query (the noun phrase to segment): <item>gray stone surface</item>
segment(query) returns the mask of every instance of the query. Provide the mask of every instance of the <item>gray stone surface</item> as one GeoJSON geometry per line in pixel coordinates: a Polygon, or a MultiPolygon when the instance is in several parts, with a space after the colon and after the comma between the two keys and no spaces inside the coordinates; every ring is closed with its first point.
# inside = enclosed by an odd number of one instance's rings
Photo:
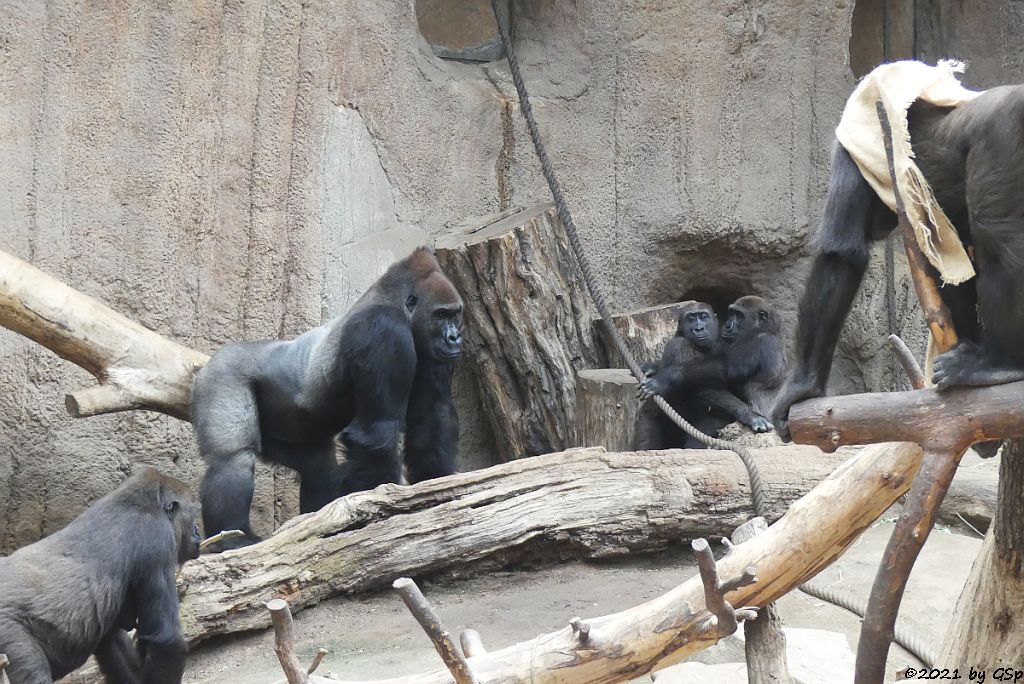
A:
{"type": "MultiPolygon", "coordinates": [[[[388,263],[468,217],[548,199],[504,64],[459,64],[438,59],[420,34],[413,2],[346,0],[329,3],[199,0],[170,8],[158,3],[84,5],[60,0],[11,0],[0,7],[0,246],[159,332],[208,353],[227,341],[294,335],[345,309],[388,263]]],[[[531,0],[516,3],[518,48],[540,122],[590,254],[616,308],[623,310],[706,295],[726,299],[753,291],[777,302],[791,329],[797,291],[807,267],[807,235],[820,214],[832,129],[854,80],[846,63],[853,3],[849,0],[704,0],[689,3],[531,0]]],[[[195,486],[202,471],[188,424],[139,412],[72,421],[63,410],[63,393],[92,382],[85,373],[11,333],[0,331],[0,553],[51,533],[118,482],[135,462],[149,462],[195,486]]],[[[835,385],[844,390],[888,386],[878,272],[874,269],[841,345],[835,385]]],[[[258,528],[265,533],[295,511],[293,476],[261,467],[255,513],[258,528]]],[[[476,389],[461,373],[458,384],[467,468],[489,462],[492,439],[477,413],[476,389]]],[[[1002,21],[999,11],[977,7],[944,33],[963,31],[962,52],[990,53],[1013,36],[1001,31],[980,42],[976,27],[1002,21]]],[[[901,317],[921,328],[907,299],[901,317]]],[[[986,60],[986,74],[1009,67],[986,60]]]]}

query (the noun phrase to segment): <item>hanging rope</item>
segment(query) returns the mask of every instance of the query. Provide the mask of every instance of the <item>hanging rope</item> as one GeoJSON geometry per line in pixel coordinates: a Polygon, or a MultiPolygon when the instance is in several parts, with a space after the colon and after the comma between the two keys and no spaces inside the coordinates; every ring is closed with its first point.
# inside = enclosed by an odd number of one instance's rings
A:
{"type": "MultiPolygon", "coordinates": [[[[603,293],[596,279],[540,134],[513,46],[508,20],[499,0],[491,0],[492,9],[525,121],[544,176],[554,201],[558,215],[565,229],[588,289],[607,332],[635,378],[642,383],[645,377],[632,353],[614,324],[603,293]]],[[[679,415],[663,397],[654,394],[652,401],[685,433],[709,447],[736,452],[743,464],[749,477],[755,515],[768,519],[764,487],[757,466],[750,453],[744,446],[703,434],[679,415]]],[[[812,596],[849,610],[862,618],[864,614],[864,605],[845,593],[828,590],[806,583],[800,589],[812,596]]],[[[929,666],[934,662],[934,657],[923,644],[922,640],[899,626],[896,630],[895,642],[929,666]]]]}

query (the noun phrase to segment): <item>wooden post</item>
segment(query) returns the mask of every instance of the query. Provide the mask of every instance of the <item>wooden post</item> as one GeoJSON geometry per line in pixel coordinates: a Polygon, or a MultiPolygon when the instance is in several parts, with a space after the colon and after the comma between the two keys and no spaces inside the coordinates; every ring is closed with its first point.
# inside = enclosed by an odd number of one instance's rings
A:
{"type": "MultiPolygon", "coordinates": [[[[612,316],[612,322],[639,364],[659,362],[666,343],[676,334],[679,314],[684,301],[645,308],[612,316]]],[[[608,360],[609,367],[626,368],[627,364],[615,345],[602,321],[598,318],[593,324],[595,333],[608,360]]]]}
{"type": "Polygon", "coordinates": [[[514,213],[480,220],[461,227],[436,243],[437,259],[464,299],[466,359],[477,379],[487,414],[494,428],[499,456],[504,460],[549,453],[581,444],[577,413],[576,373],[582,369],[606,367],[595,340],[591,321],[598,317],[574,255],[553,205],[547,204],[514,213]]]}
{"type": "Polygon", "coordinates": [[[627,451],[631,449],[640,405],[636,397],[637,382],[628,369],[609,368],[610,369],[586,370],[578,372],[578,412],[583,446],[602,446],[611,451],[627,451]]]}

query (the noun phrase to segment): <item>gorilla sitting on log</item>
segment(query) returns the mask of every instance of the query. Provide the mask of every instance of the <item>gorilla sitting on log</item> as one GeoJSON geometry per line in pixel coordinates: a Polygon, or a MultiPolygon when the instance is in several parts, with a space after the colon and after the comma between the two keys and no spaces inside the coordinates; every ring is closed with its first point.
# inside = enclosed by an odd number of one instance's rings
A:
{"type": "Polygon", "coordinates": [[[397,448],[404,429],[406,474],[410,483],[452,474],[456,470],[458,421],[451,393],[452,366],[461,354],[462,300],[428,248],[420,248],[388,270],[344,315],[289,341],[268,341],[230,344],[219,350],[195,378],[193,397],[193,420],[200,451],[208,466],[201,488],[204,526],[208,534],[239,528],[245,536],[210,545],[215,552],[260,541],[252,532],[249,518],[257,456],[288,467],[300,474],[300,508],[303,513],[314,511],[342,495],[400,481],[403,466],[397,448]],[[337,463],[334,440],[339,433],[347,454],[345,463],[337,463]]]}
{"type": "Polygon", "coordinates": [[[144,466],[114,491],[95,503],[63,529],[0,560],[0,652],[9,656],[8,674],[13,684],[50,684],[81,666],[93,653],[108,684],[180,684],[188,650],[179,626],[179,605],[175,577],[178,566],[199,556],[198,505],[185,484],[144,466]],[[135,644],[126,631],[135,629],[135,644]]]}
{"type": "MultiPolygon", "coordinates": [[[[993,385],[1024,379],[1024,128],[1024,85],[992,88],[966,103],[950,108],[915,101],[907,116],[916,163],[966,248],[973,249],[977,277],[962,284],[944,286],[939,290],[961,341],[956,348],[935,358],[933,379],[938,390],[967,385],[993,385]]],[[[833,154],[832,171],[815,259],[801,300],[796,341],[797,362],[772,411],[773,424],[784,439],[789,440],[788,415],[792,403],[824,394],[839,334],[869,261],[869,241],[882,239],[897,225],[894,217],[865,180],[848,152],[837,142],[833,154]]]]}
{"type": "MultiPolygon", "coordinates": [[[[695,302],[681,312],[677,336],[670,341],[659,364],[640,385],[640,397],[647,400],[652,394],[660,394],[689,422],[705,434],[715,436],[720,429],[733,420],[738,420],[757,432],[766,432],[772,428],[766,417],[773,395],[785,376],[786,360],[779,321],[774,308],[763,298],[745,295],[730,305],[727,321],[719,336],[717,318],[709,305],[695,302]],[[692,345],[693,351],[685,350],[686,345],[692,345]]],[[[676,447],[703,448],[703,444],[685,434],[651,402],[647,401],[641,411],[637,426],[636,445],[639,450],[676,447]]]]}

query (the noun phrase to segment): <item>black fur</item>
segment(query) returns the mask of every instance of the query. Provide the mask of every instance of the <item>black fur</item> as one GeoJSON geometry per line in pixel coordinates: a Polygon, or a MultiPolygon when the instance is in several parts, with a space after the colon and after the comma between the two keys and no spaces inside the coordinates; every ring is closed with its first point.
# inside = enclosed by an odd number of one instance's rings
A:
{"type": "Polygon", "coordinates": [[[292,340],[229,344],[218,351],[196,378],[193,396],[193,418],[200,451],[209,466],[201,488],[205,529],[209,534],[239,528],[247,536],[215,544],[212,550],[240,547],[259,541],[250,528],[249,515],[254,486],[253,473],[257,456],[286,466],[300,473],[300,511],[311,512],[346,494],[401,480],[402,464],[398,449],[400,435],[405,432],[405,463],[410,483],[450,474],[456,470],[458,423],[451,392],[453,365],[461,353],[462,301],[428,249],[422,248],[392,267],[358,300],[349,313],[292,340]],[[338,465],[333,442],[339,433],[347,454],[345,462],[338,465]]]}
{"type": "MultiPolygon", "coordinates": [[[[687,363],[724,357],[725,345],[720,337],[717,317],[709,304],[693,302],[681,309],[676,335],[667,345],[659,364],[647,368],[647,388],[660,376],[666,380],[660,385],[665,398],[684,419],[705,434],[716,436],[721,428],[733,421],[739,421],[758,432],[770,430],[768,420],[727,388],[714,386],[702,387],[683,382],[687,363]]],[[[641,408],[634,438],[634,449],[705,448],[703,444],[678,428],[649,398],[641,408]]],[[[742,392],[742,382],[738,388],[742,392]]]]}
{"type": "MultiPolygon", "coordinates": [[[[917,163],[966,247],[973,248],[977,277],[962,285],[941,287],[940,294],[951,312],[961,343],[957,348],[936,358],[934,380],[939,390],[962,385],[990,385],[1024,379],[1024,206],[1024,86],[1004,86],[988,90],[974,100],[954,108],[941,108],[917,101],[910,109],[908,120],[917,163]]],[[[772,410],[773,423],[783,438],[789,440],[788,415],[790,406],[800,400],[824,394],[838,337],[868,263],[868,243],[886,236],[896,222],[866,182],[847,152],[837,144],[815,260],[801,301],[797,334],[797,361],[772,410]]]]}
{"type": "Polygon", "coordinates": [[[180,564],[199,555],[198,505],[189,490],[180,482],[144,466],[113,492],[96,502],[62,530],[0,560],[0,651],[9,657],[8,674],[13,684],[50,684],[81,666],[94,653],[109,684],[180,684],[188,649],[180,630],[175,573],[180,564]],[[136,629],[134,645],[126,630],[136,629]]]}

